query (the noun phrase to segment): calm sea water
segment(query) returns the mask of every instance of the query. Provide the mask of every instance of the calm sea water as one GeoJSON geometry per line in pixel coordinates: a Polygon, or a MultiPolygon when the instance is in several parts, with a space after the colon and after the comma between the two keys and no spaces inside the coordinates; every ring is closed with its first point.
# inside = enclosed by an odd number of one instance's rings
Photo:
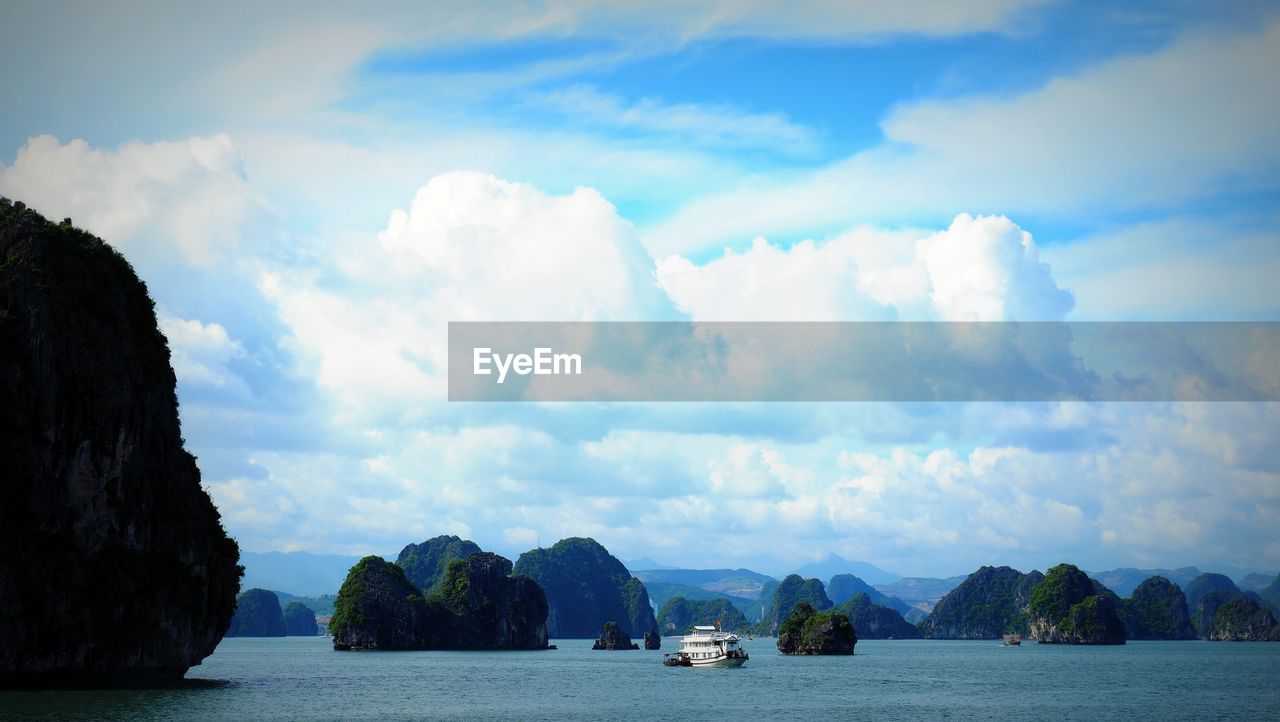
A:
{"type": "Polygon", "coordinates": [[[1280,643],[1144,642],[1118,647],[1027,646],[1005,649],[995,642],[929,641],[861,641],[853,657],[785,657],[777,654],[770,639],[746,643],[752,659],[741,670],[663,668],[660,651],[592,652],[590,640],[557,640],[558,650],[542,652],[334,652],[324,638],[243,639],[225,639],[213,655],[188,673],[188,680],[221,680],[218,684],[155,690],[0,692],[0,718],[161,720],[168,719],[583,719],[972,719],[1280,719],[1280,643]]]}

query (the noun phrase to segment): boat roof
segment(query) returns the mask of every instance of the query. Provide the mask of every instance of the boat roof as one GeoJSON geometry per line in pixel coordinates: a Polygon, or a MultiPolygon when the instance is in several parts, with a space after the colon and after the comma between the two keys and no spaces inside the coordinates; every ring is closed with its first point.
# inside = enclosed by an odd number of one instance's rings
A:
{"type": "Polygon", "coordinates": [[[700,631],[715,631],[718,629],[714,626],[694,626],[693,629],[700,631]]]}

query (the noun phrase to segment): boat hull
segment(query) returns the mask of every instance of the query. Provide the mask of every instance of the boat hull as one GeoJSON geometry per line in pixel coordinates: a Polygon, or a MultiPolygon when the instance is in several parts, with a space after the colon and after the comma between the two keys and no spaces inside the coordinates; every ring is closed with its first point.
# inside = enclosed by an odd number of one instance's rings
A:
{"type": "Polygon", "coordinates": [[[734,668],[741,667],[747,661],[747,657],[722,657],[714,659],[693,661],[692,666],[697,667],[720,668],[734,668]]]}

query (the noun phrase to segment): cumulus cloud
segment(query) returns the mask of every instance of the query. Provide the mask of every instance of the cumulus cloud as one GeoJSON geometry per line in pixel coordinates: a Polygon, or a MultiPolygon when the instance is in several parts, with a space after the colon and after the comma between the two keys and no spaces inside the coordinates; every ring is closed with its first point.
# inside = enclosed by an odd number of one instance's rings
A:
{"type": "Polygon", "coordinates": [[[173,315],[162,308],[157,313],[159,326],[168,341],[171,355],[171,362],[179,383],[213,386],[218,388],[244,384],[228,365],[234,360],[242,358],[246,355],[243,345],[229,335],[224,327],[216,322],[206,323],[193,319],[183,319],[173,315]]]}
{"type": "Polygon", "coordinates": [[[339,394],[348,407],[374,408],[386,404],[402,412],[420,403],[443,399],[443,371],[446,366],[446,322],[453,320],[660,320],[675,313],[654,277],[653,265],[631,227],[597,191],[581,187],[567,195],[548,195],[533,187],[474,172],[454,172],[432,178],[416,195],[409,209],[393,211],[385,229],[367,242],[348,249],[326,277],[284,269],[265,273],[260,285],[289,329],[288,344],[306,361],[307,371],[323,386],[339,394]]]}
{"type": "Polygon", "coordinates": [[[181,141],[149,143],[131,141],[113,150],[95,149],[79,138],[64,144],[51,135],[30,137],[11,166],[0,165],[0,193],[25,202],[50,218],[66,217],[123,250],[137,263],[160,259],[174,259],[205,267],[236,254],[248,226],[269,212],[241,172],[239,153],[229,136],[196,137],[181,141]]]}
{"type": "Polygon", "coordinates": [[[658,279],[680,308],[697,320],[868,320],[1027,321],[1062,320],[1074,305],[1072,295],[1058,286],[1048,265],[1042,262],[1032,236],[1005,217],[959,214],[947,229],[930,234],[920,231],[889,232],[866,228],[856,229],[825,242],[804,241],[784,250],[758,237],[748,251],[737,253],[728,248],[723,255],[700,266],[680,256],[668,257],[658,264],[658,279]]]}

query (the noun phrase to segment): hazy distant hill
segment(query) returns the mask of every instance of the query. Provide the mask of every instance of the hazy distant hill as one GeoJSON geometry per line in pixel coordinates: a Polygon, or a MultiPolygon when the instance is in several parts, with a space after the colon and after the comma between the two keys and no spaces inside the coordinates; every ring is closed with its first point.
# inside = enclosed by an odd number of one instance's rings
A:
{"type": "Polygon", "coordinates": [[[660,610],[673,598],[681,597],[691,601],[707,601],[717,599],[727,599],[749,620],[754,621],[759,615],[759,601],[683,584],[670,583],[650,580],[644,582],[651,604],[656,610],[660,610]]]}
{"type": "Polygon", "coordinates": [[[246,568],[240,589],[259,588],[282,591],[301,597],[308,597],[326,594],[336,594],[351,567],[359,561],[359,557],[339,555],[317,554],[306,552],[241,552],[240,563],[246,568]]]}
{"type": "Polygon", "coordinates": [[[623,561],[625,567],[634,574],[637,570],[669,570],[677,568],[669,565],[665,565],[647,557],[643,557],[635,559],[623,561]]]}
{"type": "Polygon", "coordinates": [[[1164,569],[1147,569],[1121,568],[1100,572],[1088,572],[1089,576],[1098,581],[1121,597],[1130,597],[1136,587],[1149,578],[1156,576],[1161,576],[1177,585],[1185,591],[1188,584],[1201,573],[1198,568],[1191,566],[1172,570],[1164,569]]]}
{"type": "Polygon", "coordinates": [[[794,573],[804,578],[828,579],[839,574],[852,574],[872,585],[887,584],[898,581],[901,577],[886,571],[868,562],[847,560],[834,554],[830,554],[822,561],[808,564],[797,569],[794,573]]]}
{"type": "Polygon", "coordinates": [[[913,577],[903,578],[891,583],[873,585],[876,590],[889,597],[895,597],[914,607],[927,611],[931,610],[937,602],[948,594],[967,578],[967,574],[945,578],[923,578],[913,577]]]}
{"type": "MultiPolygon", "coordinates": [[[[632,573],[649,587],[651,582],[681,585],[716,592],[721,596],[739,597],[745,599],[758,599],[766,584],[777,582],[773,577],[746,569],[715,569],[705,570],[683,569],[662,569],[660,570],[640,570],[632,573]]],[[[689,598],[695,598],[685,594],[689,598]]]]}

